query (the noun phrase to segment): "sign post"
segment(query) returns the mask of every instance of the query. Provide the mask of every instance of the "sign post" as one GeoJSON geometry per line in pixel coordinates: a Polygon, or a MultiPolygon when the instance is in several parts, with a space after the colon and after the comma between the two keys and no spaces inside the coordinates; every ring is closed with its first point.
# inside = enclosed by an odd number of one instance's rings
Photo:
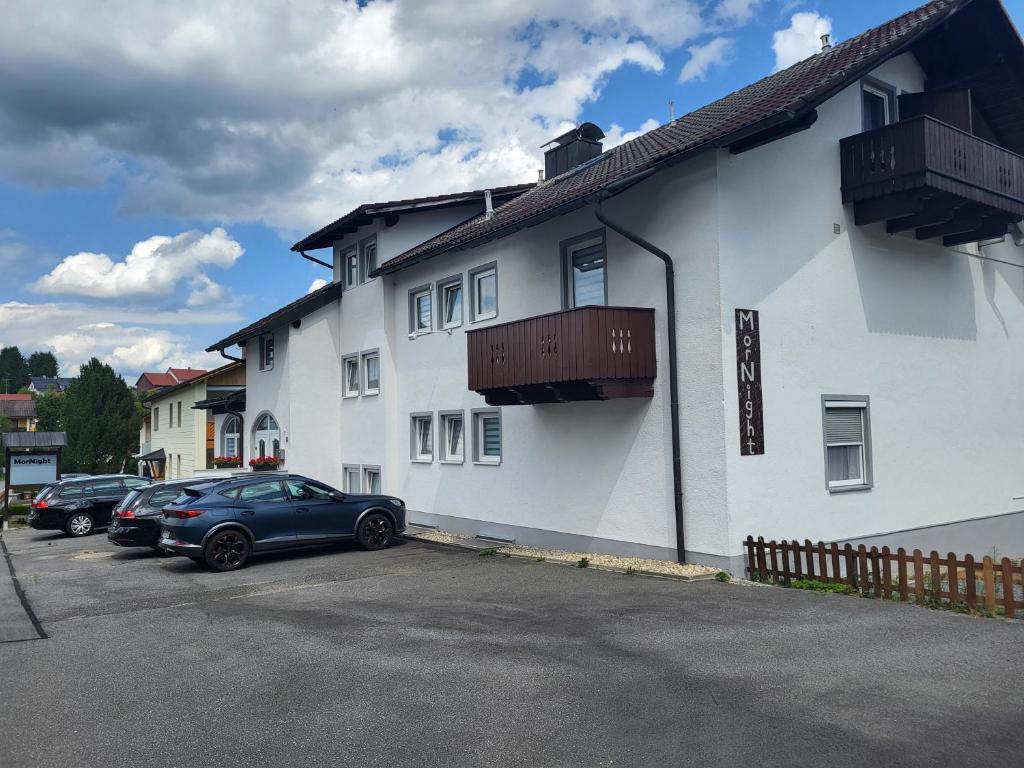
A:
{"type": "Polygon", "coordinates": [[[65,440],[65,433],[6,433],[3,437],[5,477],[6,484],[3,493],[3,506],[0,515],[0,530],[6,530],[9,514],[9,499],[12,491],[37,489],[47,484],[55,482],[61,477],[61,455],[65,440]]]}

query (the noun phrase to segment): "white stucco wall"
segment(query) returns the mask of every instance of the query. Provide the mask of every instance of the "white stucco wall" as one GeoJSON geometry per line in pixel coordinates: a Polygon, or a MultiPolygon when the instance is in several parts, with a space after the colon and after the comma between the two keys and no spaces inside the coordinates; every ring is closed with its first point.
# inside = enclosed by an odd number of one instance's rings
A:
{"type": "MultiPolygon", "coordinates": [[[[830,540],[1019,510],[1024,492],[1024,454],[1019,425],[1024,422],[1024,395],[1012,384],[1024,374],[1024,271],[971,258],[961,250],[885,233],[884,224],[855,226],[852,207],[841,205],[839,139],[861,131],[860,92],[855,84],[821,106],[817,123],[806,131],[740,155],[719,154],[722,294],[722,359],[724,363],[729,516],[729,553],[738,554],[745,535],[830,540]],[[820,399],[823,394],[870,396],[874,488],[863,491],[830,495],[826,489],[820,399]],[[736,307],[760,310],[765,442],[764,456],[740,457],[733,316],[736,307]]],[[[923,85],[921,72],[909,53],[877,69],[874,76],[905,91],[918,91],[923,85]]],[[[1023,263],[1021,250],[1009,243],[986,248],[987,255],[1023,263]]]]}

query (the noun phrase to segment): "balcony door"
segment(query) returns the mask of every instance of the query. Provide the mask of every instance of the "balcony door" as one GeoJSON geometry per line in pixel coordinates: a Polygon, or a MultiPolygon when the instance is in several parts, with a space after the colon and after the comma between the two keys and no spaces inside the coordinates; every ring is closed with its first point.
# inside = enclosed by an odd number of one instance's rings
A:
{"type": "Polygon", "coordinates": [[[603,230],[598,230],[561,243],[563,267],[563,286],[564,290],[563,303],[565,308],[572,308],[607,304],[606,244],[603,230]]]}

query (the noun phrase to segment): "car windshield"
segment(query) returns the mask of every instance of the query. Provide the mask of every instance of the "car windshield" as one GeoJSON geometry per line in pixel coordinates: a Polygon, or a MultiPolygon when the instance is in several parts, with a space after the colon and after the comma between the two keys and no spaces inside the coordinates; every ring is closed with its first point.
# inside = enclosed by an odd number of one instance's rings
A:
{"type": "Polygon", "coordinates": [[[133,508],[139,500],[142,492],[138,490],[133,490],[127,494],[115,508],[115,512],[121,511],[133,508]]]}
{"type": "Polygon", "coordinates": [[[45,498],[51,494],[55,487],[51,485],[47,485],[40,489],[34,498],[34,501],[39,501],[45,498]]]}

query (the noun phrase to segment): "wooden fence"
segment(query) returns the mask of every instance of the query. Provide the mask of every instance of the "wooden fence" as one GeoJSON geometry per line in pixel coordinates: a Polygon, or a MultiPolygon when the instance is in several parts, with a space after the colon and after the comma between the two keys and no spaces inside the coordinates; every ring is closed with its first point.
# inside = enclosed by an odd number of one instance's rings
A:
{"type": "Polygon", "coordinates": [[[1024,613],[1024,562],[1015,563],[1005,556],[997,563],[988,555],[977,561],[970,553],[960,558],[952,552],[943,557],[933,550],[928,556],[916,549],[909,554],[901,547],[895,553],[886,548],[844,545],[791,541],[768,541],[748,536],[745,542],[748,574],[751,579],[788,584],[795,579],[806,579],[832,584],[841,584],[865,596],[914,602],[920,605],[942,602],[950,606],[1014,617],[1020,608],[1024,613]]]}

